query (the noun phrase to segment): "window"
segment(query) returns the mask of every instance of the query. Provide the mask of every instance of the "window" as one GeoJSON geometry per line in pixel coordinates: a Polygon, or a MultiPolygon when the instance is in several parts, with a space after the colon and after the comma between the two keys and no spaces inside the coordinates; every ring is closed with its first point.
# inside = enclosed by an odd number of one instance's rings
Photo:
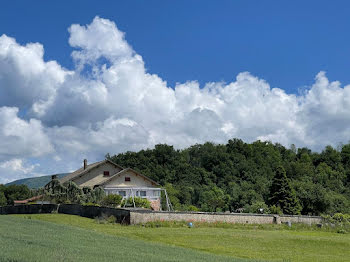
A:
{"type": "Polygon", "coordinates": [[[154,191],[153,192],[153,196],[158,197],[160,196],[160,191],[156,190],[154,191]]]}
{"type": "Polygon", "coordinates": [[[140,191],[140,196],[142,197],[146,197],[146,191],[140,191]]]}
{"type": "Polygon", "coordinates": [[[118,194],[124,197],[126,196],[126,191],[119,191],[118,194]]]}
{"type": "Polygon", "coordinates": [[[130,177],[125,177],[125,181],[128,182],[132,181],[131,180],[130,177]]]}
{"type": "Polygon", "coordinates": [[[104,177],[109,176],[109,171],[104,171],[103,174],[103,176],[106,176],[104,177]]]}

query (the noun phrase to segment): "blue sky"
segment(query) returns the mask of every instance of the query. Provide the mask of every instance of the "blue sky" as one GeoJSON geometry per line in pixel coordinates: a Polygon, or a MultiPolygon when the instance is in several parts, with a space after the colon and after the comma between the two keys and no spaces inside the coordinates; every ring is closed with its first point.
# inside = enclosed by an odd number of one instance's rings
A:
{"type": "Polygon", "coordinates": [[[126,32],[126,38],[129,43],[144,59],[149,72],[158,74],[172,86],[177,82],[184,82],[188,80],[197,80],[202,84],[212,81],[232,81],[239,72],[247,71],[268,81],[272,87],[279,87],[290,93],[296,93],[299,89],[311,84],[319,71],[326,71],[329,78],[344,83],[350,83],[349,69],[350,63],[349,31],[350,21],[348,14],[350,7],[349,1],[58,1],[54,2],[42,1],[9,1],[2,3],[0,14],[0,32],[15,37],[19,43],[40,42],[45,46],[45,58],[57,60],[66,67],[73,67],[70,55],[71,49],[67,42],[68,34],[67,28],[74,23],[87,24],[97,15],[115,21],[121,31],[126,32]]]}
{"type": "Polygon", "coordinates": [[[345,1],[151,1],[9,1],[2,3],[0,11],[0,184],[19,178],[71,171],[80,167],[84,158],[91,162],[103,159],[106,153],[114,154],[154,147],[157,143],[166,143],[180,149],[203,142],[225,143],[234,137],[249,142],[259,140],[282,144],[288,148],[291,144],[320,151],[327,145],[338,146],[350,141],[350,89],[349,4],[345,1]]]}

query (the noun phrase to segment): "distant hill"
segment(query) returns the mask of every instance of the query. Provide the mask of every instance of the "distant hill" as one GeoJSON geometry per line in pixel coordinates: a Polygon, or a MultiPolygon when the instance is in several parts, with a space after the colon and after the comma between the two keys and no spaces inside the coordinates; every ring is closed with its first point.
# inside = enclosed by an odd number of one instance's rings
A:
{"type": "MultiPolygon", "coordinates": [[[[47,175],[47,176],[36,177],[21,179],[13,181],[5,185],[14,185],[12,184],[19,185],[26,185],[30,188],[36,189],[45,186],[51,179],[51,175],[47,175]]],[[[64,173],[60,174],[56,174],[58,178],[61,178],[69,174],[70,173],[64,173]]]]}

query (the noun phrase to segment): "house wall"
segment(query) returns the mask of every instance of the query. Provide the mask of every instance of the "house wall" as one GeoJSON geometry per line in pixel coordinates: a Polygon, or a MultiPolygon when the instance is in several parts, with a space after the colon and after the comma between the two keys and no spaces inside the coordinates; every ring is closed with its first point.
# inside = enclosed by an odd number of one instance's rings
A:
{"type": "Polygon", "coordinates": [[[125,198],[133,197],[131,196],[138,197],[152,199],[154,199],[155,200],[160,198],[161,193],[161,189],[159,188],[148,188],[142,187],[144,188],[131,187],[125,188],[127,187],[116,187],[114,188],[104,188],[105,191],[107,195],[110,194],[119,194],[119,191],[125,191],[126,195],[125,194],[125,198]],[[139,194],[137,194],[137,191],[144,191],[146,192],[146,196],[142,196],[139,194]]]}
{"type": "Polygon", "coordinates": [[[146,179],[141,176],[137,175],[137,174],[130,170],[127,171],[123,173],[119,176],[113,179],[107,184],[104,185],[105,188],[118,187],[154,187],[154,186],[150,181],[146,179]],[[130,177],[130,181],[129,182],[125,181],[125,177],[130,177]]]}
{"type": "Polygon", "coordinates": [[[74,182],[78,185],[82,187],[84,186],[93,187],[93,186],[102,182],[109,178],[108,177],[104,177],[103,172],[105,171],[109,171],[110,175],[111,176],[120,171],[121,171],[121,169],[107,162],[108,163],[104,163],[97,167],[82,175],[82,177],[79,177],[72,180],[74,182]]]}
{"type": "Polygon", "coordinates": [[[139,197],[144,198],[149,200],[151,205],[152,210],[159,211],[160,211],[161,207],[161,199],[160,201],[161,193],[161,189],[159,188],[139,188],[133,187],[129,188],[123,187],[118,187],[114,188],[104,188],[105,192],[107,195],[112,194],[119,194],[119,191],[125,191],[126,195],[122,197],[124,198],[122,199],[133,197],[139,197]],[[146,191],[146,196],[141,196],[136,193],[138,191],[146,191]]]}

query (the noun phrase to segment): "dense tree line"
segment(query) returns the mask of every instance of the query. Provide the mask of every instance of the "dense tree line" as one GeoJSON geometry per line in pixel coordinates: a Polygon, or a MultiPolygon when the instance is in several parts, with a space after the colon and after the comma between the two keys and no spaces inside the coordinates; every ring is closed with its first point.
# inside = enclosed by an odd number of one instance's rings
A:
{"type": "Polygon", "coordinates": [[[313,152],[307,148],[297,148],[293,145],[289,148],[268,142],[257,141],[249,144],[238,139],[228,140],[226,145],[209,143],[195,145],[183,150],[176,150],[171,146],[163,144],[156,145],[154,149],[142,150],[138,152],[129,152],[113,156],[107,155],[114,162],[126,167],[132,167],[166,187],[171,200],[176,209],[181,210],[225,211],[264,212],[282,212],[288,214],[307,214],[311,215],[328,214],[333,214],[337,212],[350,213],[350,144],[344,145],[338,149],[328,146],[321,152],[313,152]]]}
{"type": "Polygon", "coordinates": [[[11,185],[7,186],[0,184],[0,206],[11,205],[14,203],[14,200],[21,200],[26,199],[32,196],[33,196],[33,194],[31,190],[25,185],[11,185]]]}

